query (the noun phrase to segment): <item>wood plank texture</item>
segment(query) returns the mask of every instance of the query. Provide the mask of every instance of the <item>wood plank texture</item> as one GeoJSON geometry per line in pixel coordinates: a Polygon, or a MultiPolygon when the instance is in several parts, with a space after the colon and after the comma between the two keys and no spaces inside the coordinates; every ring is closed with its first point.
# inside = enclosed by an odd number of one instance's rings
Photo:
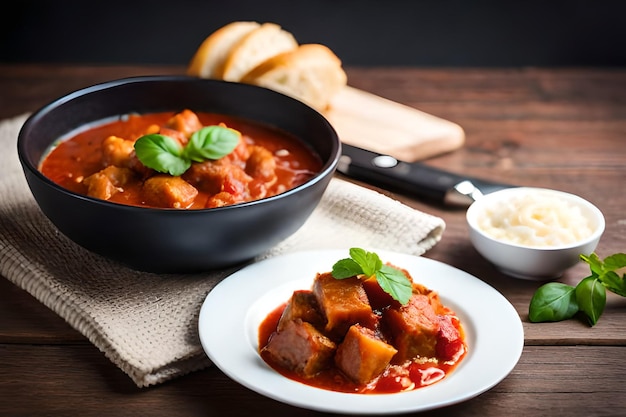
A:
{"type": "Polygon", "coordinates": [[[463,129],[457,124],[421,111],[415,108],[398,103],[362,90],[347,86],[334,97],[329,108],[324,114],[336,130],[341,140],[346,143],[380,153],[387,154],[404,161],[411,162],[425,159],[454,151],[461,147],[466,139],[463,129]]]}

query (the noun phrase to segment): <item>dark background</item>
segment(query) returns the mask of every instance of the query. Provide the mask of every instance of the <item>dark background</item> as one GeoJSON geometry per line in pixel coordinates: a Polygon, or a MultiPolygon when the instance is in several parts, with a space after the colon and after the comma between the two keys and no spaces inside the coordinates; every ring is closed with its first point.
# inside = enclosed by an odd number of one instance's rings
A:
{"type": "Polygon", "coordinates": [[[234,20],[251,20],[277,23],[293,33],[300,43],[324,43],[342,59],[344,65],[365,66],[375,65],[460,66],[502,67],[511,66],[626,66],[626,1],[549,1],[491,1],[311,0],[307,1],[267,0],[218,1],[184,0],[115,0],[101,1],[8,0],[4,5],[0,23],[0,62],[41,62],[186,65],[201,42],[214,30],[234,20]]]}

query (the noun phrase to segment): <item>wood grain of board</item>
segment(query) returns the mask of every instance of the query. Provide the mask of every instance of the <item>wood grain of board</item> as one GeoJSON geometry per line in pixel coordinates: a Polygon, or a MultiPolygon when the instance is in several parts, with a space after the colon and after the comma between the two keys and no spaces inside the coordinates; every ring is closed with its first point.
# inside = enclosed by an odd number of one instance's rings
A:
{"type": "Polygon", "coordinates": [[[356,88],[345,86],[332,100],[328,110],[324,114],[335,129],[343,142],[377,152],[391,155],[400,160],[411,162],[421,160],[453,151],[461,147],[465,140],[464,130],[457,124],[413,108],[356,88]]]}

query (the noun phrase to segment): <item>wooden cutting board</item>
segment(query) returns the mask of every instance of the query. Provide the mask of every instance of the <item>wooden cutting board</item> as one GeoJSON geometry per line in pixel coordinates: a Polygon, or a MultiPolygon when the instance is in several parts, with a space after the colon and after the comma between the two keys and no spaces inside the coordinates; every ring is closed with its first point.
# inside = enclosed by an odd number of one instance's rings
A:
{"type": "Polygon", "coordinates": [[[343,142],[376,152],[390,155],[407,162],[413,162],[456,150],[462,146],[465,140],[465,133],[460,126],[452,122],[429,114],[410,107],[352,87],[347,86],[334,97],[325,115],[336,131],[343,142]]]}

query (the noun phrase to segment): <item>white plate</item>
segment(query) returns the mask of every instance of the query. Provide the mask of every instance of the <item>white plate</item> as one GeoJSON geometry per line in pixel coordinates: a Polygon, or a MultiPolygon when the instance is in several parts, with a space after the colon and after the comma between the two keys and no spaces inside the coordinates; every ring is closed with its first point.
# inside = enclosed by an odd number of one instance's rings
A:
{"type": "Polygon", "coordinates": [[[258,352],[258,329],[260,324],[271,311],[287,300],[295,289],[310,289],[316,273],[330,271],[335,261],[349,257],[348,249],[300,252],[271,258],[244,268],[225,279],[208,294],[201,308],[199,319],[199,335],[204,350],[213,363],[233,380],[267,397],[295,406],[318,411],[352,414],[386,414],[423,411],[458,403],[476,396],[490,389],[507,376],[519,361],[523,347],[523,327],[519,316],[513,306],[495,289],[473,276],[445,264],[425,258],[374,249],[384,262],[390,262],[409,271],[414,280],[439,293],[442,302],[457,313],[465,330],[468,353],[454,371],[442,381],[416,390],[390,394],[363,394],[334,392],[313,387],[288,379],[272,369],[263,361],[258,352]]]}

